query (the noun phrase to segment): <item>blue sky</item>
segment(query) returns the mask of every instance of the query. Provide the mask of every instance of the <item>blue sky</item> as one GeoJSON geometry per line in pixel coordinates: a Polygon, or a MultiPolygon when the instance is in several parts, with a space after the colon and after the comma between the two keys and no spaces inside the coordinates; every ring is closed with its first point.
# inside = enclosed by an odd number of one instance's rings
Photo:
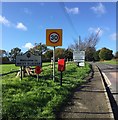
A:
{"type": "Polygon", "coordinates": [[[66,3],[60,2],[55,2],[57,3],[51,2],[15,2],[17,3],[13,2],[7,3],[9,2],[3,2],[2,5],[2,14],[0,14],[0,25],[2,25],[2,48],[0,48],[0,49],[4,49],[9,52],[12,48],[17,47],[21,48],[24,53],[26,51],[36,43],[41,43],[39,42],[46,44],[46,29],[54,29],[58,28],[63,29],[63,41],[62,48],[66,48],[70,45],[74,43],[74,39],[78,39],[79,35],[80,35],[82,40],[83,39],[89,36],[91,32],[96,32],[100,29],[102,30],[101,31],[99,35],[100,39],[96,47],[97,50],[103,48],[101,47],[106,47],[114,51],[115,54],[116,50],[116,3],[114,2],[64,2],[66,3]]]}

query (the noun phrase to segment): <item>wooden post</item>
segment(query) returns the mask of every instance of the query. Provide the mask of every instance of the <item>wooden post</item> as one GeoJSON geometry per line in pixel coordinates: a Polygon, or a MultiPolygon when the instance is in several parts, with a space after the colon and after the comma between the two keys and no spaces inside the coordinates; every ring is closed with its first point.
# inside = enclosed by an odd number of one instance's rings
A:
{"type": "Polygon", "coordinates": [[[37,74],[37,81],[39,81],[39,74],[37,74]]]}
{"type": "Polygon", "coordinates": [[[62,86],[62,70],[60,73],[60,86],[62,86]]]}
{"type": "Polygon", "coordinates": [[[25,77],[25,72],[26,68],[27,67],[23,66],[23,77],[25,77]]]}
{"type": "Polygon", "coordinates": [[[22,75],[22,65],[21,68],[21,81],[23,76],[22,75]]]}

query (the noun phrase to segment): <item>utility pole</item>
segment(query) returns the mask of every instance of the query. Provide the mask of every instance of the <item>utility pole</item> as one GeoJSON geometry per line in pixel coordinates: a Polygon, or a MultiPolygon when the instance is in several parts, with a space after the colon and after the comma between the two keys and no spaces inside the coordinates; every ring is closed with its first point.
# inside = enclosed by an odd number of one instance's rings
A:
{"type": "MultiPolygon", "coordinates": [[[[41,53],[40,51],[41,58],[41,62],[42,60],[42,44],[40,42],[40,47],[41,53]]],[[[42,67],[42,61],[41,63],[41,69],[42,67]]]]}
{"type": "Polygon", "coordinates": [[[78,44],[78,48],[80,51],[80,45],[81,37],[79,35],[78,44]]]}

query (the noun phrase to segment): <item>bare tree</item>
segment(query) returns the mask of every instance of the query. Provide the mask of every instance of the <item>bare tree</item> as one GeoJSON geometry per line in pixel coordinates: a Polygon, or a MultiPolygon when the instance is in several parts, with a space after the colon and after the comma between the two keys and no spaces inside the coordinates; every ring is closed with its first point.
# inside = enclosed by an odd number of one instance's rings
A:
{"type": "Polygon", "coordinates": [[[90,47],[92,48],[96,48],[95,47],[97,44],[99,40],[99,36],[100,30],[95,34],[96,33],[89,34],[91,35],[87,38],[85,38],[82,42],[80,35],[78,40],[74,40],[74,44],[71,44],[70,48],[72,48],[74,50],[81,50],[79,51],[84,50],[85,50],[90,47]]]}

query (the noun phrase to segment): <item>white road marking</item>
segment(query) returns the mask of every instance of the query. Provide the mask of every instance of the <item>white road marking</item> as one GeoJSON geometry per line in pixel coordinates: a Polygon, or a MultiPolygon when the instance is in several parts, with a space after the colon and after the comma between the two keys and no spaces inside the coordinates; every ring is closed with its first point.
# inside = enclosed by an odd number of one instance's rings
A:
{"type": "MultiPolygon", "coordinates": [[[[115,120],[114,117],[114,116],[110,102],[108,95],[108,93],[107,92],[104,92],[106,99],[109,110],[110,113],[111,111],[110,118],[113,118],[111,119],[115,120]]],[[[101,78],[102,83],[104,90],[105,91],[106,91],[106,89],[104,85],[102,77],[101,78]]],[[[102,71],[102,73],[103,73],[103,72],[102,71]]],[[[105,73],[104,72],[104,74],[105,74],[105,73]]]]}
{"type": "Polygon", "coordinates": [[[106,65],[107,67],[113,69],[113,67],[109,65],[106,65]]]}
{"type": "Polygon", "coordinates": [[[111,83],[107,76],[106,76],[104,72],[102,72],[103,75],[108,86],[109,88],[111,85],[111,83]]]}

